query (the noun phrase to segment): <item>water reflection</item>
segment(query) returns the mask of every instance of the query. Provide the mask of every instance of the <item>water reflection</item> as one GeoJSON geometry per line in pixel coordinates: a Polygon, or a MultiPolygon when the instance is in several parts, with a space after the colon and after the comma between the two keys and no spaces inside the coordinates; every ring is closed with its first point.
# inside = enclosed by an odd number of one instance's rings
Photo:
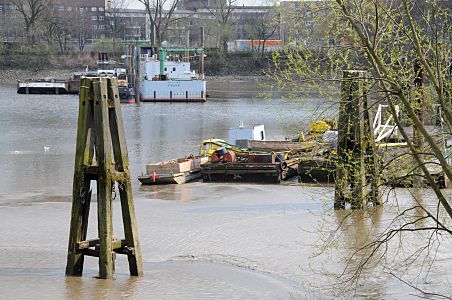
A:
{"type": "MultiPolygon", "coordinates": [[[[425,219],[426,213],[420,206],[427,208],[435,213],[439,209],[437,200],[429,189],[408,190],[404,189],[393,189],[386,192],[387,201],[383,206],[362,210],[335,211],[334,216],[336,232],[335,240],[338,244],[337,256],[334,257],[335,262],[342,265],[342,272],[335,272],[342,275],[338,280],[340,284],[339,291],[352,290],[353,297],[362,297],[393,298],[395,294],[399,298],[410,298],[410,288],[406,282],[411,282],[416,286],[420,286],[427,291],[434,290],[444,294],[449,293],[448,288],[440,284],[446,278],[450,278],[450,273],[446,271],[445,257],[452,258],[450,254],[445,254],[452,243],[451,239],[440,234],[436,234],[431,230],[435,225],[432,220],[425,219]],[[411,230],[431,227],[428,231],[423,230],[415,232],[411,230]]],[[[438,214],[441,221],[441,209],[438,214]]],[[[451,195],[446,191],[446,195],[451,195]]]]}
{"type": "MultiPolygon", "coordinates": [[[[350,270],[356,270],[366,253],[359,253],[348,262],[349,254],[383,230],[399,208],[414,202],[410,196],[400,191],[400,206],[389,204],[363,212],[337,211],[331,212],[333,189],[308,186],[205,184],[198,182],[184,185],[141,187],[136,177],[144,171],[145,164],[197,153],[201,140],[212,137],[227,138],[227,130],[243,121],[247,124],[265,124],[268,138],[284,138],[286,132],[280,131],[289,120],[308,121],[313,108],[323,102],[315,97],[308,102],[295,104],[242,97],[246,85],[229,82],[225,89],[238,92],[239,97],[211,98],[205,104],[186,104],[144,103],[137,105],[123,105],[122,110],[131,166],[135,204],[145,264],[145,277],[137,280],[128,276],[126,259],[117,257],[116,279],[111,281],[95,280],[98,268],[96,259],[86,261],[84,276],[80,278],[64,278],[64,272],[69,222],[78,103],[76,96],[16,95],[14,87],[0,87],[0,99],[10,99],[7,105],[0,106],[1,143],[0,154],[2,189],[0,196],[0,227],[2,231],[2,244],[0,248],[0,289],[4,298],[32,298],[39,295],[55,299],[68,298],[72,299],[112,297],[187,299],[262,299],[325,298],[323,289],[317,294],[301,285],[330,284],[329,278],[307,270],[302,266],[327,266],[338,274],[349,264],[350,270]],[[317,249],[313,245],[318,237],[316,231],[323,218],[327,218],[329,228],[339,228],[338,248],[332,257],[319,256],[316,261],[311,258],[317,249]],[[175,257],[196,257],[206,261],[173,261],[175,257]],[[220,262],[212,261],[212,257],[222,257],[220,262]]],[[[411,290],[377,269],[365,270],[362,283],[356,290],[357,296],[377,298],[409,298],[411,290]]],[[[432,278],[437,283],[451,280],[450,268],[451,254],[447,247],[435,253],[442,264],[432,278]]],[[[121,235],[120,205],[115,201],[115,234],[121,235]]],[[[431,196],[424,189],[417,201],[435,206],[431,196]]],[[[96,220],[90,219],[89,234],[96,235],[96,220]]],[[[419,241],[413,238],[412,245],[419,245],[419,241]]],[[[92,211],[95,217],[96,206],[93,202],[92,211]]],[[[390,257],[399,259],[397,252],[390,257]]]]}
{"type": "Polygon", "coordinates": [[[146,199],[161,200],[188,201],[192,201],[198,199],[199,199],[195,191],[182,185],[172,185],[152,186],[148,186],[142,185],[139,190],[147,195],[145,197],[146,199]]]}
{"type": "MultiPolygon", "coordinates": [[[[282,125],[289,119],[307,120],[313,106],[324,105],[321,99],[313,98],[310,102],[293,105],[276,100],[272,101],[262,99],[242,98],[211,98],[205,103],[144,103],[121,106],[122,110],[132,174],[134,179],[144,171],[144,165],[149,162],[155,162],[198,153],[201,141],[213,137],[227,138],[228,128],[237,126],[242,121],[248,125],[265,124],[266,134],[269,139],[284,138],[288,133],[281,131],[282,125]]],[[[7,105],[0,107],[0,127],[3,128],[0,149],[0,160],[2,164],[0,175],[4,179],[5,193],[23,191],[57,191],[71,189],[78,107],[78,97],[73,95],[17,95],[14,86],[0,86],[0,99],[10,99],[7,105]]],[[[238,94],[247,90],[247,83],[228,83],[238,94]]]]}
{"type": "Polygon", "coordinates": [[[380,265],[380,255],[385,251],[384,248],[374,253],[376,249],[371,244],[381,231],[383,211],[383,207],[374,207],[364,210],[335,210],[336,226],[340,232],[337,238],[340,244],[337,258],[341,262],[344,273],[340,273],[339,281],[341,286],[339,290],[349,289],[353,289],[355,284],[362,287],[358,292],[369,296],[374,295],[379,298],[384,296],[386,292],[386,282],[382,280],[381,273],[379,276],[377,270],[381,270],[380,265]],[[360,284],[360,282],[366,282],[366,284],[360,284]]]}
{"type": "Polygon", "coordinates": [[[88,280],[84,277],[65,277],[65,299],[70,299],[72,300],[97,298],[104,299],[112,298],[110,299],[127,298],[136,299],[137,294],[142,278],[136,277],[128,277],[122,276],[117,278],[114,280],[88,280]]]}

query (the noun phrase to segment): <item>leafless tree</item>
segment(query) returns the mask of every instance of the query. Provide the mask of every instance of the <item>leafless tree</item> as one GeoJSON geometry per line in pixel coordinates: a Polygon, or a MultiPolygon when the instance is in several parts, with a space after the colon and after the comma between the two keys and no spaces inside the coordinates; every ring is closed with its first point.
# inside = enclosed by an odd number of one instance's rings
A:
{"type": "Polygon", "coordinates": [[[253,40],[259,40],[258,45],[257,52],[262,56],[264,56],[265,46],[266,41],[276,33],[278,29],[279,25],[279,18],[274,9],[270,9],[263,14],[256,14],[255,18],[249,23],[245,25],[245,29],[253,40]]]}
{"type": "Polygon", "coordinates": [[[74,28],[74,31],[77,39],[77,43],[79,51],[82,52],[84,49],[88,41],[91,30],[90,26],[90,22],[87,15],[85,14],[80,14],[80,15],[77,20],[78,21],[73,24],[74,28]]]}
{"type": "Polygon", "coordinates": [[[116,47],[116,40],[124,38],[124,33],[126,28],[126,24],[124,23],[124,19],[122,18],[121,11],[129,6],[130,0],[112,0],[108,9],[105,17],[107,25],[110,29],[114,50],[116,47]]]}
{"type": "Polygon", "coordinates": [[[44,14],[40,23],[42,24],[43,31],[42,34],[49,45],[51,49],[56,41],[58,45],[59,53],[61,54],[65,53],[68,49],[68,45],[74,25],[78,23],[79,19],[70,14],[62,16],[55,10],[51,9],[47,9],[44,14]]]}
{"type": "Polygon", "coordinates": [[[34,38],[33,31],[41,18],[44,14],[45,10],[51,6],[49,0],[10,0],[15,9],[21,14],[24,20],[26,35],[27,33],[27,38],[29,42],[34,42],[34,38]]]}
{"type": "Polygon", "coordinates": [[[162,42],[165,40],[166,34],[167,31],[172,22],[176,21],[173,17],[174,11],[175,11],[180,0],[137,0],[144,5],[148,15],[150,19],[150,35],[151,43],[153,47],[160,47],[162,42]]]}
{"type": "Polygon", "coordinates": [[[204,7],[214,16],[216,20],[218,25],[220,45],[220,49],[223,53],[227,53],[228,48],[228,44],[229,38],[231,34],[231,18],[234,7],[238,0],[213,0],[211,1],[205,0],[204,7]]]}

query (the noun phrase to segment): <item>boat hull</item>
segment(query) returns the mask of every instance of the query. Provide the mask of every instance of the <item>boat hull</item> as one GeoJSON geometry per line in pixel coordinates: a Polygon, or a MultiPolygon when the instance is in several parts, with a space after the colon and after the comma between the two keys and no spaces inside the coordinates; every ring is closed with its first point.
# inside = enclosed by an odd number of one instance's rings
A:
{"type": "Polygon", "coordinates": [[[336,175],[336,164],[334,160],[322,157],[313,157],[311,158],[307,157],[302,159],[301,159],[298,165],[298,172],[300,181],[306,183],[334,183],[336,175]]]}
{"type": "Polygon", "coordinates": [[[118,89],[120,101],[122,103],[134,103],[136,102],[135,95],[133,89],[126,86],[119,86],[118,89]]]}
{"type": "Polygon", "coordinates": [[[19,81],[17,85],[17,93],[20,94],[69,94],[68,82],[65,80],[60,80],[54,79],[50,80],[42,79],[34,80],[19,81]]]}
{"type": "Polygon", "coordinates": [[[196,171],[179,173],[171,174],[160,174],[156,175],[148,174],[138,177],[138,180],[144,185],[148,185],[171,184],[182,184],[187,182],[192,181],[201,177],[201,170],[196,171]]]}
{"type": "Polygon", "coordinates": [[[141,82],[141,101],[146,102],[206,102],[206,84],[205,80],[145,80],[141,82]]]}
{"type": "Polygon", "coordinates": [[[271,183],[280,183],[282,176],[281,163],[227,163],[208,163],[201,166],[203,182],[226,182],[271,183]]]}

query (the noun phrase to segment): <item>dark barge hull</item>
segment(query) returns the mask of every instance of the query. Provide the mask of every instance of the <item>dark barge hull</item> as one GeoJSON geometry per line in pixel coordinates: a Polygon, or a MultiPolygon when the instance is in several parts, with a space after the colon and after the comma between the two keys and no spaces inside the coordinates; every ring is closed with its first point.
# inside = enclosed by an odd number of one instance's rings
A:
{"type": "Polygon", "coordinates": [[[282,176],[281,163],[208,163],[201,166],[201,170],[203,182],[243,182],[266,183],[280,183],[282,176]]]}
{"type": "Polygon", "coordinates": [[[28,89],[24,87],[20,87],[17,91],[18,94],[70,94],[70,93],[67,89],[63,88],[47,88],[29,87],[28,89]]]}
{"type": "Polygon", "coordinates": [[[331,159],[324,158],[318,157],[320,158],[313,158],[307,159],[305,158],[300,161],[298,165],[298,172],[299,178],[301,182],[310,183],[335,183],[336,167],[335,161],[331,159]]]}

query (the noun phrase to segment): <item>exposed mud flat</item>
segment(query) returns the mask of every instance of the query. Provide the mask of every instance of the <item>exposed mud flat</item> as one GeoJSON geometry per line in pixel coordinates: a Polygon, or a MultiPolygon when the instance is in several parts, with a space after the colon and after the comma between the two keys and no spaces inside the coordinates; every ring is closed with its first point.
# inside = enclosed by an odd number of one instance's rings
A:
{"type": "MultiPolygon", "coordinates": [[[[318,107],[321,99],[293,106],[284,102],[247,98],[214,98],[203,104],[143,104],[122,106],[131,168],[139,234],[142,247],[145,275],[141,278],[129,278],[126,257],[118,255],[115,280],[97,280],[97,259],[86,258],[83,278],[65,278],[65,270],[70,217],[78,98],[72,95],[17,95],[14,86],[0,86],[0,99],[8,99],[7,105],[0,106],[0,125],[1,129],[0,158],[2,185],[0,192],[0,298],[53,299],[109,298],[154,299],[314,299],[348,297],[390,299],[411,299],[414,291],[380,268],[366,270],[358,287],[347,294],[336,294],[330,289],[333,277],[326,274],[340,274],[348,263],[355,267],[359,260],[347,260],[357,245],[388,225],[398,208],[392,201],[399,199],[402,206],[413,203],[413,198],[407,190],[397,189],[383,206],[353,215],[344,222],[344,218],[350,211],[332,211],[333,188],[292,185],[261,185],[208,183],[196,182],[184,185],[141,187],[136,177],[144,170],[145,164],[197,153],[202,139],[213,137],[227,138],[227,130],[243,121],[249,124],[265,124],[268,138],[283,138],[282,128],[288,119],[307,120],[313,107],[318,107]],[[340,234],[340,239],[334,240],[330,234],[331,229],[340,234]],[[329,243],[329,251],[323,252],[321,240],[329,243]]],[[[447,293],[452,279],[450,240],[443,239],[443,246],[435,251],[436,264],[432,265],[429,280],[419,279],[420,285],[428,291],[447,293]]],[[[119,198],[113,201],[115,237],[123,237],[119,198]]],[[[92,201],[88,238],[97,237],[96,202],[92,201]]],[[[420,234],[405,241],[408,249],[419,247],[424,241],[420,234]]],[[[415,259],[409,276],[416,278],[425,261],[415,259]]],[[[396,252],[389,255],[389,262],[402,265],[405,252],[396,252]]],[[[422,201],[436,205],[430,190],[422,190],[422,201]]],[[[254,86],[241,85],[241,89],[253,90],[254,86]]],[[[232,90],[239,85],[230,85],[228,89],[232,90]]]]}

